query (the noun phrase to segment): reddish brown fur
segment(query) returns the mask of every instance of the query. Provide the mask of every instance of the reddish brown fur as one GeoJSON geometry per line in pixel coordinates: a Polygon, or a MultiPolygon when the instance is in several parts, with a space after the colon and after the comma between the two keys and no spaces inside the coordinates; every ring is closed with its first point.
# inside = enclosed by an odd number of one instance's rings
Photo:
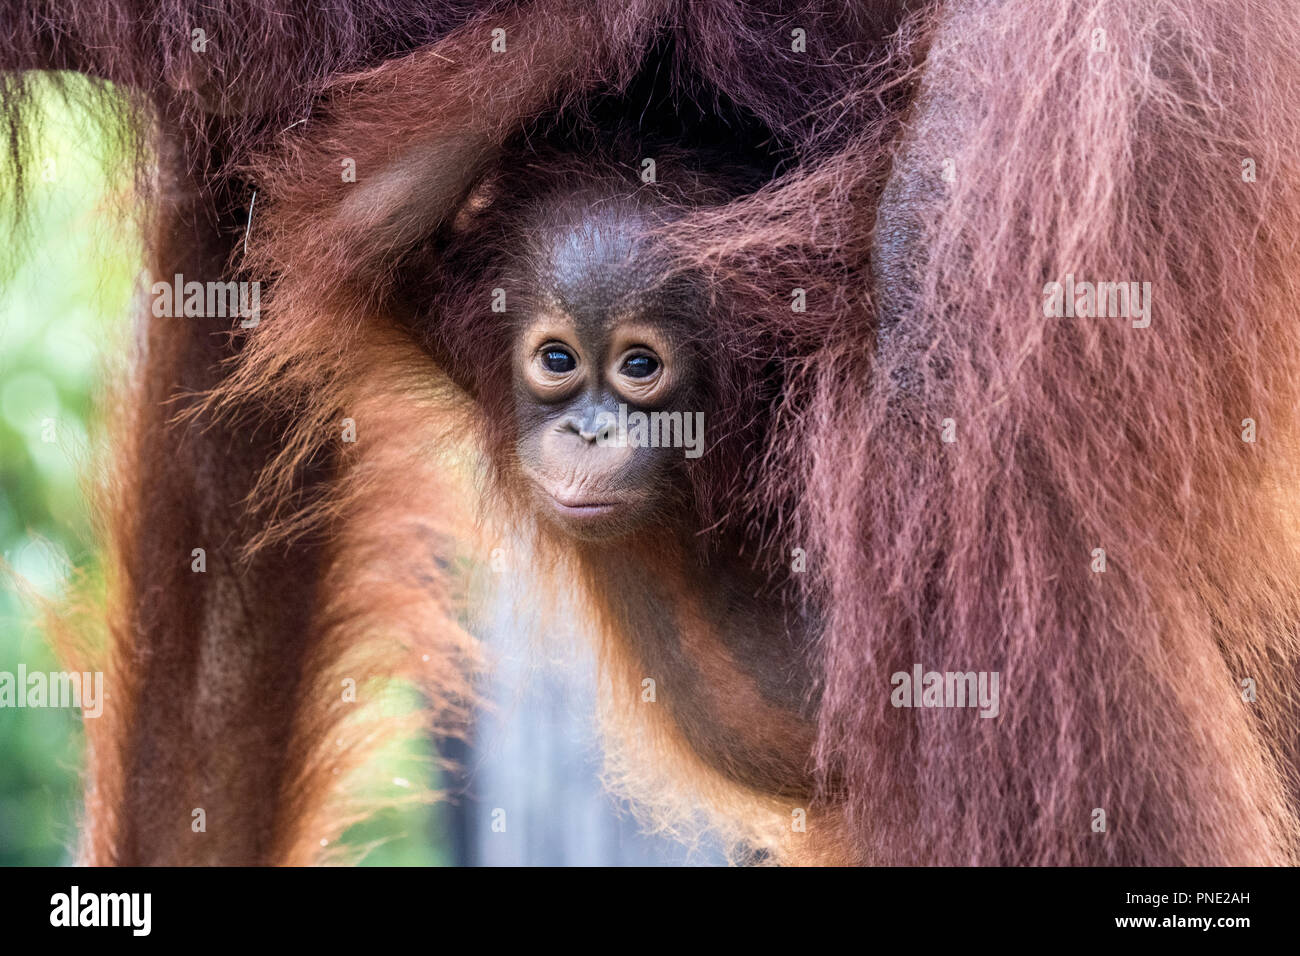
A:
{"type": "MultiPolygon", "coordinates": [[[[411,17],[410,47],[367,57],[358,36],[309,58],[291,41],[273,59],[315,95],[230,87],[149,72],[150,48],[84,69],[143,87],[180,136],[186,179],[160,213],[157,270],[213,275],[231,250],[244,276],[277,280],[261,326],[232,348],[155,324],[123,481],[112,711],[92,742],[87,859],[102,861],[305,861],[350,818],[328,806],[334,772],[373,743],[334,705],[340,674],[417,676],[449,705],[444,729],[458,723],[476,651],[458,626],[443,565],[455,539],[483,552],[438,489],[464,471],[443,456],[468,415],[494,467],[483,528],[527,526],[506,445],[508,325],[487,311],[488,295],[517,257],[520,215],[637,152],[566,158],[545,118],[599,130],[597,94],[631,84],[661,30],[674,32],[673,88],[684,99],[735,104],[789,146],[791,158],[761,190],[721,194],[671,160],[661,168],[663,277],[700,276],[711,296],[706,335],[714,369],[711,448],[691,470],[689,505],[705,535],[628,556],[613,578],[677,580],[685,668],[707,676],[727,727],[781,725],[780,754],[806,749],[807,764],[748,779],[683,744],[681,708],[638,706],[647,661],[623,618],[637,596],[601,586],[608,556],[567,552],[541,535],[533,553],[561,581],[581,581],[601,649],[616,774],[668,825],[692,816],[784,859],[874,863],[1153,864],[1289,863],[1297,859],[1297,540],[1288,495],[1300,456],[1291,420],[1300,376],[1295,281],[1300,234],[1300,72],[1293,62],[1300,17],[1288,0],[1263,0],[1226,9],[1189,0],[935,3],[900,22],[895,3],[872,15],[756,14],[746,3],[537,4],[469,21],[456,10],[411,17]],[[745,663],[716,643],[697,569],[723,560],[753,566],[759,593],[824,622],[804,659],[819,697],[815,739],[756,705],[745,663]],[[919,662],[928,669],[1001,672],[1002,717],[890,707],[890,675],[919,662]],[[1043,319],[1042,285],[1065,275],[1153,283],[1152,327],[1110,319],[1043,319]],[[260,821],[250,832],[189,839],[188,808],[203,804],[260,821]],[[173,567],[217,528],[230,528],[211,585],[173,567]],[[248,589],[219,622],[180,598],[221,581],[248,589]],[[246,205],[235,169],[259,188],[247,258],[229,212],[246,205]],[[189,500],[225,447],[241,449],[220,494],[189,500]],[[212,725],[214,686],[245,709],[212,725]],[[226,237],[201,242],[192,221],[224,216],[226,237]],[[809,28],[809,58],[787,53],[789,26],[809,28]],[[215,97],[239,118],[193,124],[215,97]],[[509,55],[484,54],[496,24],[507,26],[509,55]],[[338,420],[357,419],[358,446],[338,445],[338,420]],[[353,193],[337,176],[340,156],[358,160],[353,193]],[[789,831],[793,807],[812,810],[809,834],[789,831]],[[808,550],[808,572],[787,573],[791,548],[808,550]],[[1260,442],[1241,443],[1238,421],[1257,420],[1260,442]],[[165,413],[160,403],[178,393],[208,393],[165,413]],[[793,287],[807,289],[808,312],[789,310],[793,287]],[[1259,701],[1242,703],[1241,678],[1257,680],[1259,701]],[[1095,807],[1107,810],[1109,833],[1090,832],[1095,807]],[[209,746],[218,737],[240,746],[236,761],[209,746]],[[957,443],[938,440],[943,418],[957,421],[957,443]],[[1242,158],[1256,160],[1259,182],[1241,181],[1242,158]],[[1095,547],[1106,548],[1109,570],[1089,571],[1095,547]]],[[[65,65],[44,42],[0,50],[3,66],[65,65]]]]}

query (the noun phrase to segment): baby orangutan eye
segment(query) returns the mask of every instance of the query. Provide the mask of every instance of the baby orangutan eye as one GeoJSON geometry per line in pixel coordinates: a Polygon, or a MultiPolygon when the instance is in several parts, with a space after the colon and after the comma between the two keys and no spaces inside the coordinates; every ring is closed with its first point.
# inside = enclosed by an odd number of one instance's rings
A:
{"type": "Polygon", "coordinates": [[[554,374],[566,374],[576,368],[576,359],[570,351],[560,346],[554,345],[548,345],[540,351],[540,360],[543,368],[554,374]]]}
{"type": "Polygon", "coordinates": [[[630,378],[639,379],[650,378],[660,369],[660,362],[655,356],[645,353],[636,353],[626,357],[619,370],[621,374],[630,378]]]}

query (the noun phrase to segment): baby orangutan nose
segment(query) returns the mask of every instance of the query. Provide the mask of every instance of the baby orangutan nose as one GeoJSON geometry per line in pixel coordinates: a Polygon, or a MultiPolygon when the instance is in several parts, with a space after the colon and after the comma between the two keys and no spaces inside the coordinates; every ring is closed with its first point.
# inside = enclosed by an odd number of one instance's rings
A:
{"type": "Polygon", "coordinates": [[[604,447],[609,445],[617,439],[617,412],[606,409],[586,413],[583,417],[571,416],[567,417],[564,423],[566,427],[577,434],[582,441],[588,444],[596,444],[604,447]]]}

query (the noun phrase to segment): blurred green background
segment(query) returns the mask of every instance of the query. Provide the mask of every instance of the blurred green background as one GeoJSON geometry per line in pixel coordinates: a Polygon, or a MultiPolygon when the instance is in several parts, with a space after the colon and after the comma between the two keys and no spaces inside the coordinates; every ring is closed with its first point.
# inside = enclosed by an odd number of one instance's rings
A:
{"type": "MultiPolygon", "coordinates": [[[[97,557],[81,482],[92,446],[86,430],[110,352],[129,342],[134,300],[142,266],[140,243],[124,216],[132,187],[130,175],[109,151],[109,140],[85,111],[47,89],[40,94],[40,130],[26,159],[30,233],[22,242],[5,234],[0,277],[0,549],[8,565],[38,594],[55,599],[64,591],[71,568],[94,574],[97,557]]],[[[0,709],[0,865],[50,865],[70,863],[75,849],[82,740],[79,715],[69,709],[0,709]]],[[[444,821],[438,807],[413,806],[384,811],[348,832],[346,842],[369,848],[364,862],[377,865],[435,865],[445,862],[444,821]]],[[[35,622],[31,602],[21,598],[8,574],[0,578],[0,671],[57,669],[57,664],[35,622]]],[[[418,781],[433,774],[431,743],[414,741],[383,755],[368,778],[389,783],[383,792],[392,797],[394,778],[418,781]]],[[[409,707],[415,704],[413,693],[397,689],[409,707]]],[[[12,202],[8,190],[0,188],[0,203],[12,202]]]]}

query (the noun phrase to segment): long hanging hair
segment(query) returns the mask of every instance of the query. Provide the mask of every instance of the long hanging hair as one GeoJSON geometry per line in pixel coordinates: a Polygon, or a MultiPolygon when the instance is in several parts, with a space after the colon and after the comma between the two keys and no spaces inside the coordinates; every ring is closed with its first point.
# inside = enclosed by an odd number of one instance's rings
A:
{"type": "MultiPolygon", "coordinates": [[[[480,547],[461,502],[507,507],[511,496],[471,480],[503,421],[504,327],[485,308],[529,199],[611,172],[626,155],[554,152],[555,142],[601,132],[601,109],[653,69],[671,96],[657,110],[743,118],[767,137],[760,184],[716,191],[685,151],[655,192],[662,281],[688,276],[709,292],[706,340],[723,429],[690,478],[700,526],[758,549],[774,585],[821,623],[811,655],[820,692],[810,800],[830,818],[839,859],[868,863],[1029,864],[1247,864],[1295,862],[1299,554],[1289,490],[1295,487],[1300,223],[1300,10],[1289,0],[1227,6],[1181,0],[1075,0],[846,5],[729,2],[341,3],[308,14],[273,0],[192,16],[178,0],[159,2],[130,30],[113,2],[66,2],[0,12],[0,66],[77,68],[127,93],[115,108],[129,128],[180,130],[140,143],[172,152],[212,209],[248,230],[229,229],[230,275],[268,283],[261,323],[235,333],[218,382],[175,409],[181,418],[273,423],[282,437],[251,483],[245,555],[314,541],[321,556],[310,629],[292,648],[291,732],[271,753],[279,807],[265,860],[313,860],[355,814],[334,802],[340,774],[370,752],[385,730],[335,705],[340,678],[414,677],[429,691],[440,730],[463,724],[479,653],[460,621],[454,565],[480,547]],[[917,666],[1000,674],[1000,718],[890,705],[891,676],[917,666]],[[1066,279],[1149,289],[1147,319],[1046,316],[1043,302],[1066,279]],[[419,263],[435,281],[428,337],[411,334],[410,273],[419,263]],[[886,206],[909,252],[900,281],[887,286],[886,206]],[[341,419],[354,419],[366,439],[337,451],[341,419]],[[323,467],[330,480],[306,495],[301,476],[323,467]],[[807,553],[806,573],[785,571],[792,548],[807,553]],[[352,162],[357,185],[341,188],[340,163],[352,162]]],[[[109,678],[124,690],[91,735],[88,859],[120,862],[121,815],[139,758],[142,641],[132,575],[151,474],[167,466],[124,439],[110,524],[120,567],[109,678]]],[[[624,776],[663,819],[707,803],[711,823],[783,853],[772,802],[721,785],[663,726],[639,740],[628,719],[611,749],[672,770],[624,776]]],[[[0,100],[20,156],[27,79],[3,73],[0,100]]],[[[167,185],[143,176],[145,200],[165,205],[167,185]]],[[[161,400],[143,383],[131,399],[140,410],[161,400]]]]}

